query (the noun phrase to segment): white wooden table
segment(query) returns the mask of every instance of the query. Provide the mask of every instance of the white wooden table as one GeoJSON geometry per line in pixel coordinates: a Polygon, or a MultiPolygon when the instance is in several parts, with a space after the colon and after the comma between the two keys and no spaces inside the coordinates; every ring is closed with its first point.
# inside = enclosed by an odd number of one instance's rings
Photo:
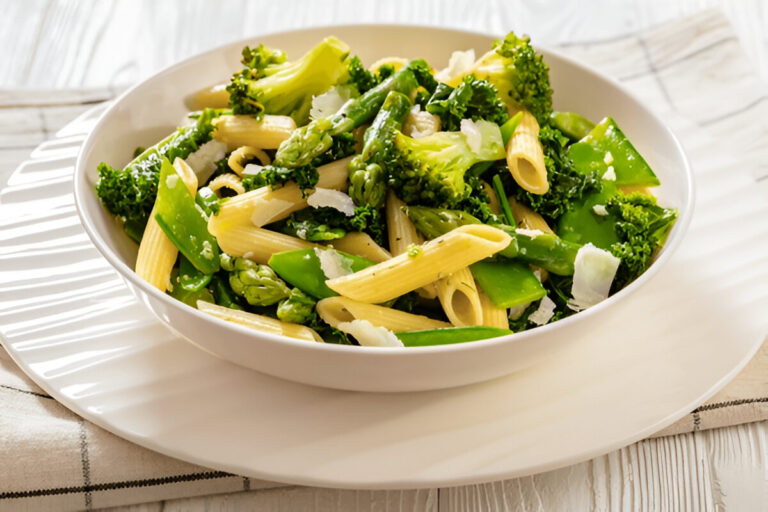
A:
{"type": "MultiPolygon", "coordinates": [[[[205,49],[260,32],[327,24],[361,22],[416,22],[502,33],[512,29],[530,33],[538,44],[551,45],[564,42],[610,38],[647,27],[718,4],[736,26],[745,50],[764,79],[768,79],[768,6],[760,0],[737,1],[689,0],[672,3],[665,0],[595,0],[587,7],[547,0],[535,2],[515,0],[481,2],[472,0],[389,2],[338,0],[223,1],[217,2],[173,0],[155,1],[106,1],[0,0],[0,49],[0,89],[23,91],[31,101],[46,96],[45,90],[76,88],[118,88],[135,82],[172,63],[205,49]]],[[[298,487],[287,487],[136,506],[125,510],[442,510],[724,510],[768,510],[768,422],[643,441],[594,460],[544,474],[501,482],[455,488],[412,491],[347,491],[298,487]]],[[[33,148],[16,147],[5,150],[0,165],[0,183],[4,183],[12,170],[33,148]]],[[[59,119],[49,120],[48,127],[53,130],[80,112],[64,109],[59,119]]],[[[6,126],[0,126],[4,135],[20,127],[6,111],[6,126]]]]}

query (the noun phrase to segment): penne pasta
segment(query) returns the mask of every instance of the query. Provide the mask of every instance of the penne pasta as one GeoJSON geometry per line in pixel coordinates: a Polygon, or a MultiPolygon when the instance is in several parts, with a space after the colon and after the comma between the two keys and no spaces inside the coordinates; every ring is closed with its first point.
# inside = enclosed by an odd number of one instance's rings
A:
{"type": "Polygon", "coordinates": [[[198,301],[197,306],[198,310],[215,317],[252,328],[259,331],[315,342],[323,342],[323,340],[317,332],[310,328],[303,325],[285,322],[269,317],[239,310],[232,309],[202,301],[198,301]]]}
{"type": "Polygon", "coordinates": [[[226,173],[218,176],[211,181],[207,186],[220,197],[219,191],[224,188],[234,191],[237,195],[245,193],[245,188],[243,187],[241,178],[233,173],[226,173]]]}
{"type": "Polygon", "coordinates": [[[392,66],[395,72],[408,63],[408,59],[403,58],[399,57],[385,57],[376,61],[367,68],[372,71],[376,71],[382,66],[387,65],[392,66]]]}
{"type": "MultiPolygon", "coordinates": [[[[389,189],[386,202],[386,216],[389,244],[390,250],[394,256],[401,254],[407,251],[409,246],[414,245],[420,245],[424,243],[424,238],[418,231],[403,209],[405,203],[395,196],[393,191],[389,189]]],[[[434,285],[428,284],[418,290],[419,295],[428,299],[434,299],[437,295],[437,291],[434,285]]]]}
{"type": "Polygon", "coordinates": [[[535,118],[529,112],[524,111],[520,123],[507,144],[506,153],[507,164],[514,179],[518,185],[527,191],[536,194],[545,194],[549,188],[542,147],[538,139],[539,125],[535,118]]]}
{"type": "MultiPolygon", "coordinates": [[[[164,292],[168,289],[170,282],[170,276],[178,255],[178,250],[164,232],[155,219],[155,208],[151,212],[140,243],[135,268],[135,272],[143,279],[156,288],[164,292]]],[[[194,172],[183,159],[177,157],[173,164],[176,171],[186,186],[192,196],[197,191],[197,178],[194,172]]]]}
{"type": "Polygon", "coordinates": [[[549,226],[544,218],[539,214],[515,199],[510,197],[508,200],[514,218],[519,227],[526,229],[537,230],[547,233],[554,234],[554,232],[549,226]]]}
{"type": "Polygon", "coordinates": [[[474,279],[469,269],[465,267],[437,281],[437,294],[446,315],[452,324],[459,327],[483,325],[483,310],[474,279]]]}
{"type": "Polygon", "coordinates": [[[343,237],[332,242],[333,248],[346,253],[362,257],[378,263],[385,261],[393,257],[389,252],[377,244],[367,233],[357,232],[350,232],[343,237]]]}
{"type": "Polygon", "coordinates": [[[328,280],[326,285],[341,295],[363,302],[378,303],[393,299],[453,273],[475,262],[490,256],[507,247],[511,239],[509,235],[498,229],[486,225],[474,224],[459,227],[418,247],[418,253],[414,256],[404,253],[355,273],[328,280]]]}
{"type": "Polygon", "coordinates": [[[478,292],[482,310],[482,325],[492,327],[508,329],[509,327],[509,321],[506,308],[498,308],[483,291],[478,286],[478,292]]]}
{"type": "Polygon", "coordinates": [[[277,149],[282,142],[287,139],[296,128],[295,121],[290,117],[286,116],[266,115],[260,120],[248,115],[223,115],[213,120],[214,130],[213,135],[215,139],[227,144],[230,150],[243,146],[251,146],[266,149],[277,149]]]}
{"type": "Polygon", "coordinates": [[[185,98],[185,104],[192,110],[201,110],[205,108],[227,108],[229,105],[229,92],[226,90],[227,84],[218,84],[197,91],[185,98]]]}
{"type": "Polygon", "coordinates": [[[317,312],[321,319],[336,329],[339,324],[356,320],[366,320],[377,327],[383,327],[395,332],[401,332],[445,328],[451,327],[451,324],[420,315],[413,314],[382,306],[360,302],[344,297],[331,297],[319,301],[316,306],[317,312]]]}
{"type": "Polygon", "coordinates": [[[245,166],[247,163],[255,158],[258,159],[262,166],[271,165],[271,160],[268,154],[262,149],[251,146],[242,146],[233,151],[228,159],[228,167],[239,176],[242,177],[245,166]]]}
{"type": "Polygon", "coordinates": [[[214,234],[221,249],[232,256],[239,256],[247,258],[262,264],[267,264],[269,259],[274,253],[300,249],[319,247],[318,245],[288,235],[257,227],[256,226],[234,226],[214,234]]]}
{"type": "MultiPolygon", "coordinates": [[[[210,232],[214,234],[232,226],[254,225],[259,227],[284,218],[294,212],[307,207],[306,197],[295,183],[287,183],[282,187],[272,190],[267,186],[236,196],[223,203],[218,214],[211,216],[208,227],[210,232]]],[[[340,190],[346,190],[348,175],[347,166],[351,156],[325,165],[318,168],[319,179],[316,187],[340,190]]]]}

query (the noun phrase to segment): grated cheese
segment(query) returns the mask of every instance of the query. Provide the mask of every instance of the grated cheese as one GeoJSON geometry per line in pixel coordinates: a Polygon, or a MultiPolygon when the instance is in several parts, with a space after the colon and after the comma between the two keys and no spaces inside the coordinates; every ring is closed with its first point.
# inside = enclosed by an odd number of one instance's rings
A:
{"type": "Polygon", "coordinates": [[[602,179],[605,180],[612,181],[616,181],[616,176],[614,167],[611,165],[609,165],[605,173],[603,174],[602,179]]]}
{"type": "Polygon", "coordinates": [[[592,207],[593,212],[597,215],[602,216],[606,216],[609,214],[605,206],[606,205],[604,205],[597,204],[592,207]]]}

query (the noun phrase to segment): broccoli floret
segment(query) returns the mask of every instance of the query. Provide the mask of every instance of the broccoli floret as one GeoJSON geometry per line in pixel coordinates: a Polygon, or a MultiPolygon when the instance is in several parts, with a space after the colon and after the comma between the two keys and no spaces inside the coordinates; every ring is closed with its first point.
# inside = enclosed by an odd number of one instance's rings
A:
{"type": "Polygon", "coordinates": [[[245,46],[242,51],[242,57],[241,62],[245,67],[249,77],[253,79],[258,79],[273,73],[279,70],[286,60],[286,55],[280,50],[267,47],[260,43],[257,47],[253,47],[245,46]]]}
{"type": "Polygon", "coordinates": [[[314,322],[316,317],[315,308],[316,301],[297,288],[293,288],[288,297],[279,303],[276,312],[277,317],[282,321],[300,324],[308,324],[314,322]]]}
{"type": "Polygon", "coordinates": [[[163,158],[173,161],[176,157],[185,158],[210,139],[213,129],[212,120],[223,112],[220,110],[207,109],[196,115],[197,120],[194,125],[181,128],[168,137],[144,151],[123,169],[114,168],[103,162],[98,165],[99,178],[95,187],[97,196],[108,211],[117,216],[128,226],[140,233],[146,224],[155,201],[157,190],[157,183],[163,158]]]}
{"type": "Polygon", "coordinates": [[[638,193],[628,194],[619,193],[608,200],[606,206],[606,210],[618,219],[615,226],[616,232],[622,242],[611,244],[610,251],[616,256],[622,260],[614,280],[613,287],[614,291],[623,288],[647,269],[655,252],[662,246],[677,217],[677,210],[665,208],[657,205],[655,197],[638,193]]]}
{"type": "Polygon", "coordinates": [[[307,208],[293,213],[289,217],[270,226],[270,228],[311,242],[330,241],[341,238],[349,232],[364,232],[368,234],[380,245],[384,245],[386,231],[383,217],[378,209],[368,206],[357,206],[353,216],[349,217],[334,208],[324,207],[315,209],[307,208]]]}
{"type": "Polygon", "coordinates": [[[475,74],[490,81],[498,90],[501,98],[516,110],[523,108],[535,116],[539,124],[544,124],[552,110],[552,92],[549,79],[549,68],[542,56],[537,54],[531,45],[529,36],[518,37],[511,31],[504,39],[495,42],[492,50],[484,55],[475,66],[475,74]]]}
{"type": "MultiPolygon", "coordinates": [[[[513,191],[512,195],[522,202],[528,205],[535,211],[553,221],[570,209],[572,205],[580,200],[587,192],[600,190],[602,181],[596,173],[581,173],[577,171],[566,153],[565,148],[568,142],[568,138],[558,130],[548,125],[543,125],[539,133],[539,140],[543,149],[549,187],[548,191],[541,195],[529,193],[517,186],[504,187],[513,191]]],[[[510,173],[503,173],[506,180],[512,181],[506,176],[510,173]]]]}
{"type": "Polygon", "coordinates": [[[267,265],[261,265],[248,259],[240,257],[233,257],[223,252],[220,256],[221,267],[229,272],[229,283],[233,292],[243,298],[252,306],[269,306],[289,297],[291,292],[285,282],[267,265]]]}
{"type": "Polygon", "coordinates": [[[473,120],[482,119],[501,125],[510,118],[505,104],[500,100],[496,89],[489,81],[477,79],[474,75],[468,75],[463,78],[461,83],[455,88],[443,83],[438,84],[434,92],[425,107],[427,111],[440,117],[441,121],[441,126],[444,131],[454,131],[459,130],[461,120],[468,118],[473,120]]]}
{"type": "Polygon", "coordinates": [[[483,140],[480,151],[474,152],[468,145],[466,136],[459,132],[438,132],[420,139],[409,138],[397,130],[392,142],[385,149],[385,155],[382,159],[382,167],[387,170],[389,184],[399,198],[408,204],[417,204],[432,206],[454,207],[469,197],[472,188],[465,178],[465,173],[476,162],[497,160],[504,157],[504,151],[498,127],[492,123],[487,123],[488,126],[495,126],[495,131],[481,130],[483,140]]]}
{"type": "Polygon", "coordinates": [[[262,77],[252,78],[252,69],[247,69],[234,75],[227,89],[230,95],[230,106],[235,114],[252,114],[260,118],[263,114],[290,115],[296,120],[297,125],[302,125],[307,122],[313,96],[323,93],[339,81],[346,73],[346,65],[345,60],[349,50],[346,44],[330,36],[296,61],[282,65],[273,73],[262,77]]]}

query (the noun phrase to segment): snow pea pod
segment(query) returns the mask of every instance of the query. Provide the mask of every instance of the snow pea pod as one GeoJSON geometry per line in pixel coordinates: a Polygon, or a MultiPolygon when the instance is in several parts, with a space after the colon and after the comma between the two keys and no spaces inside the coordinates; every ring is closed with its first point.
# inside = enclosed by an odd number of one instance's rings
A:
{"type": "Polygon", "coordinates": [[[571,112],[553,112],[550,116],[550,121],[554,127],[558,129],[573,141],[577,141],[587,136],[590,131],[594,129],[595,124],[586,118],[578,114],[571,112]]]}
{"type": "Polygon", "coordinates": [[[180,177],[167,159],[163,159],[161,166],[160,178],[158,182],[158,192],[155,204],[155,218],[162,229],[167,236],[196,269],[205,274],[212,274],[219,269],[219,250],[215,237],[208,232],[206,215],[197,204],[180,177]]]}
{"type": "Polygon", "coordinates": [[[405,346],[410,347],[453,344],[491,338],[512,334],[512,331],[507,329],[482,326],[476,326],[474,327],[459,327],[429,330],[404,332],[396,333],[396,336],[402,341],[405,346]]]}
{"type": "MultiPolygon", "coordinates": [[[[328,278],[324,272],[315,249],[301,249],[273,254],[268,261],[269,266],[284,280],[304,292],[316,298],[321,299],[339,295],[324,284],[328,278]]],[[[347,269],[352,272],[356,272],[375,264],[372,260],[330,249],[317,249],[324,251],[330,251],[334,256],[338,256],[338,264],[343,269],[347,269]]]]}
{"type": "Polygon", "coordinates": [[[182,288],[191,292],[199,291],[208,285],[211,281],[212,275],[203,273],[191,264],[191,263],[187,258],[180,254],[179,261],[179,282],[182,288]]]}
{"type": "Polygon", "coordinates": [[[500,308],[509,308],[529,303],[542,298],[547,292],[539,280],[527,264],[517,261],[509,260],[496,262],[484,260],[470,265],[471,272],[478,284],[496,306],[500,308]]]}
{"type": "Polygon", "coordinates": [[[612,118],[606,117],[583,138],[579,141],[569,146],[567,154],[573,162],[576,169],[583,173],[597,172],[602,177],[612,169],[615,176],[615,184],[619,186],[658,186],[660,182],[648,164],[627,138],[612,118]]]}

